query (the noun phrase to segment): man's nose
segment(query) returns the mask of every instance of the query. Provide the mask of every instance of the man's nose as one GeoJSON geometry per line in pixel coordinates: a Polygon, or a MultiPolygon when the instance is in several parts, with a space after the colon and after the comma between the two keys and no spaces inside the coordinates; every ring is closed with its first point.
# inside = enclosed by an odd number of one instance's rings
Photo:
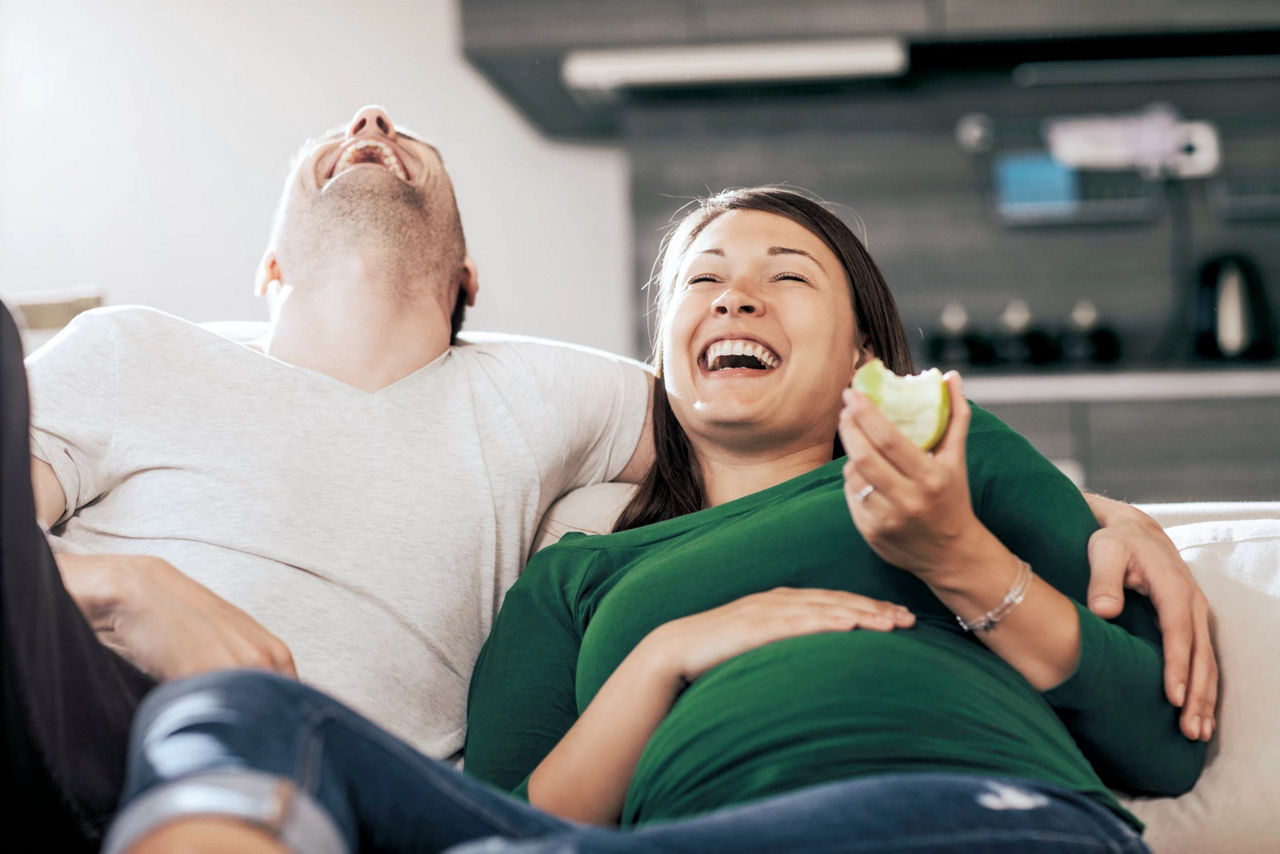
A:
{"type": "Polygon", "coordinates": [[[346,135],[348,138],[360,135],[383,135],[394,138],[396,134],[394,125],[387,114],[380,106],[371,105],[362,108],[356,113],[347,129],[346,135]]]}
{"type": "Polygon", "coordinates": [[[737,315],[741,314],[756,315],[764,313],[764,303],[753,295],[737,287],[729,287],[712,304],[713,313],[717,315],[737,315]]]}

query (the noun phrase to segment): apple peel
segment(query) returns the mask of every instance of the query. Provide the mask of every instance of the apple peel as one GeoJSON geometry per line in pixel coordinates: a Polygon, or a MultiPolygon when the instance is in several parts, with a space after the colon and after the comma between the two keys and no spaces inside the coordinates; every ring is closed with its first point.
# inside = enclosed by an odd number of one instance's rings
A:
{"type": "Polygon", "coordinates": [[[887,368],[880,359],[876,358],[865,364],[855,373],[852,383],[853,389],[867,396],[904,435],[916,446],[927,451],[935,447],[945,433],[950,417],[950,393],[942,374],[936,367],[912,376],[899,376],[887,368]]]}

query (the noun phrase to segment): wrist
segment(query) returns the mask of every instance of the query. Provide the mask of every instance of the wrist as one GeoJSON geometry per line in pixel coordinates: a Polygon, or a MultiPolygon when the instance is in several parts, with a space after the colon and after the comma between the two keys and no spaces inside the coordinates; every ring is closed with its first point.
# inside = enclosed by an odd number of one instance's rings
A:
{"type": "Polygon", "coordinates": [[[1100,527],[1112,527],[1126,522],[1145,527],[1149,525],[1158,527],[1154,521],[1145,513],[1127,503],[1088,492],[1083,492],[1084,498],[1100,527]]]}
{"type": "Polygon", "coordinates": [[[981,523],[956,539],[947,551],[946,563],[920,576],[925,583],[938,594],[961,595],[971,589],[975,579],[988,576],[994,567],[1017,564],[1017,558],[981,523]]]}
{"type": "Polygon", "coordinates": [[[89,622],[97,629],[107,626],[128,596],[127,592],[131,584],[136,584],[130,562],[107,555],[86,555],[62,553],[55,556],[65,587],[89,622]]]}
{"type": "Polygon", "coordinates": [[[656,627],[635,646],[624,661],[635,678],[665,687],[676,696],[693,681],[689,674],[689,669],[681,653],[682,647],[673,626],[674,622],[656,627]]]}

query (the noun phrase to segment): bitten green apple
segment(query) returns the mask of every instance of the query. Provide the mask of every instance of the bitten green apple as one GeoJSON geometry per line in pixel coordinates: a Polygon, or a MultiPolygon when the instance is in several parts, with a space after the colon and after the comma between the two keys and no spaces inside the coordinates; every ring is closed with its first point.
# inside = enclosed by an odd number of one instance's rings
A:
{"type": "Polygon", "coordinates": [[[912,376],[897,376],[877,358],[865,364],[856,372],[852,384],[853,389],[865,394],[908,439],[923,450],[930,450],[939,442],[946,429],[950,414],[949,390],[941,372],[936,367],[912,376]]]}

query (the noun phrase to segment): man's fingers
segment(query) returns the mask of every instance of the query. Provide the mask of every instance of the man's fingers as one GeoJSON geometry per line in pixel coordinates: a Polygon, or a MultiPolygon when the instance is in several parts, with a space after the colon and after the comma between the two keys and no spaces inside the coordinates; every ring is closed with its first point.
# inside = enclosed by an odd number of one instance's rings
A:
{"type": "Polygon", "coordinates": [[[281,641],[275,639],[273,656],[276,666],[276,670],[282,674],[297,679],[296,667],[291,652],[287,646],[281,641]]]}
{"type": "Polygon", "coordinates": [[[1176,588],[1164,587],[1152,589],[1149,595],[1157,613],[1163,640],[1165,694],[1175,706],[1185,707],[1189,681],[1192,676],[1192,651],[1196,642],[1192,608],[1193,599],[1185,584],[1178,584],[1176,588]]]}
{"type": "MultiPolygon", "coordinates": [[[[1088,544],[1088,555],[1090,567],[1090,579],[1087,595],[1089,609],[1098,616],[1107,619],[1115,618],[1122,612],[1124,599],[1124,582],[1130,555],[1124,542],[1107,534],[1106,528],[1092,534],[1088,544]]],[[[1166,634],[1166,646],[1169,639],[1166,634]]]]}
{"type": "Polygon", "coordinates": [[[1202,594],[1197,594],[1192,607],[1195,626],[1194,644],[1191,656],[1191,674],[1182,718],[1183,732],[1190,738],[1208,741],[1215,727],[1215,713],[1218,685],[1218,669],[1210,640],[1207,602],[1202,594]]]}

